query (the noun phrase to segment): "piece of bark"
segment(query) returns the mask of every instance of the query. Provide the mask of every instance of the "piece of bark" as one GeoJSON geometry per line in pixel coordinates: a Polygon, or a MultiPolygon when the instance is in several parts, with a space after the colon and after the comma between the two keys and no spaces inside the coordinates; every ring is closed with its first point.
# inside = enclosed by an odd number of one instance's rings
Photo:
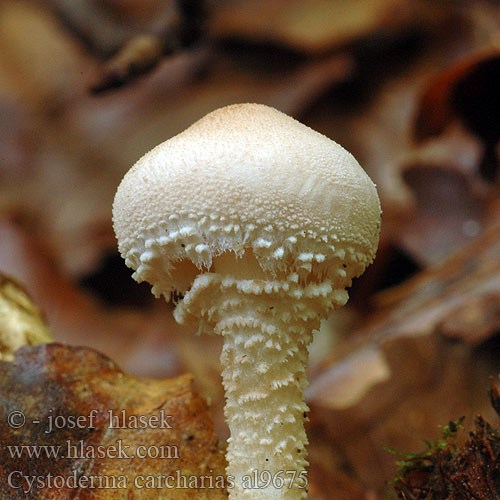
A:
{"type": "Polygon", "coordinates": [[[12,362],[0,362],[0,441],[10,446],[2,446],[0,453],[0,498],[27,498],[37,500],[81,498],[105,500],[114,498],[157,499],[163,495],[173,499],[227,499],[225,488],[225,460],[207,412],[206,404],[191,390],[192,377],[188,374],[169,380],[141,379],[126,375],[112,361],[93,350],[56,344],[21,348],[12,362]],[[27,484],[22,475],[38,476],[43,483],[26,495],[27,484]],[[42,451],[37,461],[28,457],[28,447],[42,451]],[[56,456],[47,457],[47,446],[56,456]],[[21,452],[19,457],[13,450],[16,445],[21,452]],[[168,485],[180,485],[174,489],[168,485]],[[184,480],[188,487],[182,488],[184,480]]]}

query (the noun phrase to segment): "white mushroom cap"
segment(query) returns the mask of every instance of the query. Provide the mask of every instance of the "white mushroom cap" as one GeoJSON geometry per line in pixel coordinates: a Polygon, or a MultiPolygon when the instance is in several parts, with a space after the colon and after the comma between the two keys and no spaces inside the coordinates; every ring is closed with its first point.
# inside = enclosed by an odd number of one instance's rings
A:
{"type": "Polygon", "coordinates": [[[260,104],[238,104],[219,109],[207,115],[183,132],[161,144],[141,158],[125,176],[117,191],[113,208],[114,226],[121,253],[129,267],[135,269],[134,279],[152,282],[154,295],[169,298],[173,290],[186,291],[200,270],[210,271],[215,258],[226,252],[234,252],[239,256],[253,253],[265,275],[296,272],[304,282],[330,279],[342,287],[349,286],[352,278],[361,274],[374,257],[378,243],[380,223],[380,205],[375,186],[351,154],[333,141],[275,109],[260,104]]]}

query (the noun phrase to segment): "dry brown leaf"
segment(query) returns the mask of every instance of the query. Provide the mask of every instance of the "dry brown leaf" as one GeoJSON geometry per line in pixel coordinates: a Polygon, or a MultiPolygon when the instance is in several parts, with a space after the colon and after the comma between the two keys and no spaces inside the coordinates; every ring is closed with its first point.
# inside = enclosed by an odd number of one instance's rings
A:
{"type": "MultiPolygon", "coordinates": [[[[379,342],[387,338],[412,337],[427,335],[440,329],[441,324],[476,300],[482,300],[486,297],[500,297],[500,225],[495,223],[460,251],[439,264],[429,268],[400,286],[381,293],[376,298],[378,312],[372,315],[369,322],[359,332],[359,338],[369,337],[379,342]]],[[[475,317],[475,321],[465,325],[461,334],[454,335],[469,343],[476,344],[485,340],[500,327],[496,322],[488,323],[487,318],[492,316],[486,313],[484,317],[475,317]]]]}
{"type": "MultiPolygon", "coordinates": [[[[118,19],[138,22],[145,22],[158,15],[158,14],[164,6],[164,0],[101,0],[100,5],[112,11],[118,19]]],[[[86,7],[90,10],[89,6],[86,7]]]]}
{"type": "Polygon", "coordinates": [[[139,379],[125,374],[109,359],[92,350],[55,344],[22,348],[11,363],[0,362],[0,441],[6,444],[0,451],[0,498],[29,498],[39,500],[74,498],[76,491],[79,499],[110,499],[114,498],[157,499],[163,494],[172,499],[217,499],[228,498],[224,488],[225,462],[204,403],[191,389],[191,376],[186,375],[170,380],[139,379]],[[23,475],[39,477],[42,485],[25,494],[29,486],[23,475]],[[28,457],[28,448],[40,450],[40,457],[35,460],[28,457]],[[176,488],[155,488],[162,484],[181,486],[176,488]],[[13,450],[14,446],[23,447],[18,457],[13,450]],[[47,456],[48,448],[59,458],[47,456]],[[117,489],[105,489],[105,485],[114,485],[117,489]]]}
{"type": "Polygon", "coordinates": [[[436,264],[476,237],[488,222],[486,214],[493,192],[478,176],[484,149],[480,141],[469,133],[455,118],[448,125],[441,135],[410,147],[397,161],[398,174],[405,183],[407,193],[411,196],[412,208],[398,223],[397,237],[392,244],[402,249],[423,267],[436,264]]]}
{"type": "Polygon", "coordinates": [[[408,26],[415,17],[415,8],[411,2],[388,0],[375,1],[371,0],[353,0],[349,2],[326,0],[317,0],[305,2],[298,0],[283,0],[271,2],[264,0],[248,0],[230,4],[216,12],[212,24],[212,32],[217,37],[247,39],[253,41],[284,44],[303,52],[316,53],[339,47],[359,39],[373,34],[378,30],[383,30],[386,34],[408,26]]]}
{"type": "MultiPolygon", "coordinates": [[[[100,304],[94,298],[77,287],[60,272],[46,246],[39,241],[22,222],[3,216],[0,220],[0,272],[7,272],[24,285],[37,304],[43,311],[54,337],[57,341],[89,346],[111,357],[128,372],[144,376],[169,377],[182,373],[183,369],[175,352],[171,335],[179,328],[161,301],[155,303],[157,308],[143,311],[119,308],[111,309],[100,304]]],[[[130,278],[130,286],[135,289],[138,285],[130,278]]]]}
{"type": "Polygon", "coordinates": [[[414,211],[409,216],[400,226],[398,244],[402,248],[418,263],[424,267],[438,263],[458,249],[474,239],[482,230],[485,225],[485,201],[479,193],[475,192],[469,178],[458,172],[446,167],[444,161],[442,166],[436,167],[425,163],[405,170],[404,179],[410,188],[415,199],[414,211]]]}
{"type": "MultiPolygon", "coordinates": [[[[148,20],[149,27],[144,31],[124,40],[121,46],[104,65],[98,80],[92,87],[93,93],[98,93],[119,87],[132,81],[137,77],[153,69],[160,61],[162,56],[169,55],[184,50],[198,40],[202,34],[202,26],[205,20],[205,9],[203,0],[186,2],[170,2],[164,5],[163,17],[153,16],[148,20]]],[[[137,22],[137,16],[130,16],[129,21],[137,22]]],[[[120,5],[117,14],[123,14],[123,10],[120,5]]]]}
{"type": "Polygon", "coordinates": [[[176,2],[170,1],[147,0],[143,1],[133,0],[118,1],[114,0],[106,0],[98,2],[89,2],[85,0],[74,0],[69,4],[63,0],[46,0],[44,3],[54,9],[73,33],[80,37],[94,53],[103,58],[110,58],[123,49],[131,39],[143,35],[151,35],[161,39],[162,46],[167,53],[189,45],[200,38],[206,13],[203,0],[192,0],[176,2]]]}
{"type": "Polygon", "coordinates": [[[320,500],[382,500],[371,491],[367,491],[361,486],[359,481],[350,472],[345,470],[345,463],[342,462],[338,453],[328,442],[325,442],[323,429],[313,429],[308,433],[310,442],[308,459],[310,463],[308,470],[308,478],[310,486],[309,491],[309,498],[320,500]]]}
{"type": "Polygon", "coordinates": [[[381,492],[385,486],[380,478],[391,477],[394,471],[394,457],[382,451],[382,444],[397,449],[419,449],[422,436],[432,436],[439,432],[437,426],[462,415],[472,416],[479,411],[486,415],[490,414],[487,394],[488,376],[498,373],[500,366],[498,356],[484,343],[500,329],[500,225],[495,224],[456,255],[437,266],[429,268],[404,284],[379,295],[378,310],[358,332],[339,346],[336,360],[331,359],[315,377],[307,391],[313,424],[324,426],[330,437],[355,478],[366,486],[381,492]]]}
{"type": "Polygon", "coordinates": [[[163,44],[159,37],[152,35],[140,35],[128,41],[109,62],[105,66],[98,82],[92,86],[92,91],[96,93],[104,90],[119,87],[131,80],[136,76],[144,73],[156,66],[160,60],[163,49],[163,44]]]}
{"type": "Polygon", "coordinates": [[[20,107],[36,111],[50,112],[73,98],[84,93],[89,82],[94,77],[95,65],[91,58],[86,54],[81,44],[62,28],[57,19],[45,6],[29,1],[6,0],[0,3],[0,82],[1,94],[16,101],[20,107]]]}
{"type": "Polygon", "coordinates": [[[129,39],[142,33],[148,32],[155,27],[175,25],[179,22],[179,12],[174,2],[162,2],[155,0],[146,0],[140,3],[131,1],[117,3],[116,1],[90,2],[83,0],[75,0],[69,4],[63,0],[46,0],[46,4],[54,9],[75,34],[79,35],[97,54],[108,57],[120,49],[129,39]]]}
{"type": "MultiPolygon", "coordinates": [[[[472,100],[476,92],[478,99],[484,99],[487,103],[490,97],[486,92],[485,84],[495,86],[498,71],[497,66],[499,55],[498,49],[490,48],[471,54],[434,76],[428,81],[419,98],[413,131],[415,138],[419,141],[441,134],[453,119],[461,114],[460,104],[454,94],[459,86],[465,84],[469,86],[467,93],[464,97],[472,100]],[[473,86],[482,83],[481,89],[474,89],[473,86]],[[481,82],[476,79],[480,78],[481,82]]],[[[492,118],[487,114],[481,117],[485,123],[490,122],[492,118]]],[[[461,115],[466,125],[471,119],[466,114],[461,115]]],[[[471,106],[478,104],[477,100],[471,102],[471,106]]]]}
{"type": "Polygon", "coordinates": [[[498,118],[500,111],[500,100],[498,96],[498,88],[500,84],[500,52],[498,47],[490,47],[463,59],[453,66],[445,70],[432,79],[425,88],[419,103],[414,132],[416,138],[421,141],[429,137],[441,134],[453,119],[458,119],[469,132],[484,143],[484,152],[483,157],[477,166],[478,172],[486,181],[491,182],[497,178],[499,167],[499,161],[496,151],[500,138],[500,122],[498,118]]]}
{"type": "Polygon", "coordinates": [[[25,345],[35,345],[52,342],[53,340],[52,335],[39,308],[35,305],[25,290],[17,283],[0,272],[0,360],[12,360],[14,351],[25,345]]]}

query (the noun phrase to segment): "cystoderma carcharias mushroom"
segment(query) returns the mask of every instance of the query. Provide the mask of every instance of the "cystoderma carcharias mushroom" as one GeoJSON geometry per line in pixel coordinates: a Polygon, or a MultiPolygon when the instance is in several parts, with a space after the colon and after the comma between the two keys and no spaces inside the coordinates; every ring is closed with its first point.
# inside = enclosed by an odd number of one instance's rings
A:
{"type": "Polygon", "coordinates": [[[374,260],[380,229],[380,203],[373,183],[351,154],[333,141],[273,108],[256,104],[238,104],[216,110],[143,156],[123,179],[116,194],[113,209],[114,226],[121,253],[137,281],[149,281],[154,295],[179,298],[173,315],[180,324],[197,323],[202,331],[223,335],[222,374],[226,399],[225,414],[230,430],[227,473],[234,482],[230,499],[305,499],[306,437],[304,426],[307,409],[302,392],[307,385],[306,366],[312,333],[329,312],[344,305],[348,298],[346,287],[374,260]]]}

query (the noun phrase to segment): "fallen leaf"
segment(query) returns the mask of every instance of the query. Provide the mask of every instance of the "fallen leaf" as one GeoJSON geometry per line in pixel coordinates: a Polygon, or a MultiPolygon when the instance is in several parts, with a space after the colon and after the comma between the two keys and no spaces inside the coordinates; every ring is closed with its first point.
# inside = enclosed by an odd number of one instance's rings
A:
{"type": "Polygon", "coordinates": [[[115,498],[156,499],[165,494],[171,499],[227,499],[225,488],[225,460],[212,427],[205,404],[191,389],[191,376],[185,375],[169,380],[141,379],[126,375],[112,361],[93,350],[56,344],[21,348],[12,362],[0,362],[0,441],[5,444],[0,451],[0,497],[12,499],[29,497],[34,500],[73,499],[76,493],[79,499],[108,499],[115,498]],[[29,491],[28,475],[40,478],[37,488],[29,491]],[[39,450],[39,459],[29,458],[29,451],[39,450]]]}
{"type": "Polygon", "coordinates": [[[271,2],[250,0],[229,4],[215,12],[211,27],[214,36],[224,38],[239,38],[254,41],[273,42],[290,46],[297,50],[312,53],[324,52],[333,48],[337,48],[364,37],[372,35],[379,30],[383,30],[386,34],[408,25],[415,20],[415,9],[412,3],[390,0],[373,1],[369,0],[353,0],[348,3],[336,0],[316,0],[307,2],[283,0],[271,2]]]}
{"type": "Polygon", "coordinates": [[[441,166],[423,163],[406,169],[403,174],[405,181],[410,188],[415,199],[415,205],[414,210],[405,221],[401,223],[398,244],[408,252],[417,263],[424,267],[438,263],[455,251],[474,239],[483,229],[485,225],[485,201],[480,192],[475,192],[468,177],[455,170],[441,166]],[[461,200],[457,205],[456,200],[461,200]]]}
{"type": "Polygon", "coordinates": [[[500,139],[500,101],[498,97],[498,87],[500,83],[500,53],[497,48],[493,47],[468,56],[449,68],[440,73],[429,82],[421,96],[415,121],[414,136],[420,140],[443,133],[446,128],[452,120],[459,119],[467,130],[482,141],[484,145],[484,156],[478,164],[478,171],[486,181],[491,182],[496,179],[499,166],[499,160],[495,149],[500,139]]]}
{"type": "Polygon", "coordinates": [[[163,49],[162,42],[158,37],[151,35],[140,35],[127,42],[120,50],[105,66],[98,82],[92,86],[92,92],[97,93],[113,88],[120,87],[135,77],[148,71],[157,65],[160,60],[163,49]]]}
{"type": "Polygon", "coordinates": [[[378,294],[374,311],[360,328],[338,345],[337,350],[315,375],[306,393],[311,409],[312,426],[323,428],[327,432],[341,463],[346,463],[353,476],[366,487],[382,493],[384,486],[383,478],[390,477],[394,470],[393,457],[382,451],[381,446],[386,445],[396,449],[411,449],[417,447],[422,438],[436,432],[440,423],[466,415],[471,419],[478,411],[490,416],[487,394],[487,378],[500,370],[500,361],[496,355],[495,339],[490,347],[488,343],[500,328],[500,226],[497,222],[455,255],[425,270],[402,285],[378,294]]]}
{"type": "Polygon", "coordinates": [[[199,39],[206,17],[205,4],[204,0],[193,0],[178,2],[167,2],[155,0],[126,0],[122,2],[111,0],[90,3],[85,0],[74,0],[69,4],[63,0],[47,0],[46,4],[57,13],[66,26],[88,45],[90,50],[99,57],[108,59],[124,48],[129,40],[141,35],[149,35],[158,36],[166,49],[171,50],[189,45],[199,39]]]}
{"type": "MultiPolygon", "coordinates": [[[[496,223],[487,229],[464,248],[440,263],[422,272],[402,285],[381,293],[377,296],[378,312],[371,317],[371,321],[358,333],[362,337],[369,335],[377,339],[407,336],[413,337],[427,334],[439,329],[443,322],[452,317],[472,300],[493,296],[500,296],[500,225],[496,223]]],[[[470,323],[461,340],[474,344],[486,340],[500,325],[491,323],[483,336],[476,335],[475,328],[483,323],[484,319],[476,317],[477,323],[470,323]]]]}
{"type": "MultiPolygon", "coordinates": [[[[91,91],[96,94],[122,86],[134,80],[137,76],[142,75],[155,68],[164,56],[170,57],[174,54],[185,50],[195,42],[199,42],[199,38],[203,35],[203,27],[207,16],[203,0],[185,2],[168,2],[163,9],[163,13],[157,14],[149,19],[148,24],[144,31],[124,40],[122,44],[108,61],[104,64],[98,81],[92,85],[91,91]]],[[[132,16],[129,21],[137,22],[137,16],[132,16]]],[[[119,11],[123,13],[121,7],[119,11]]]]}
{"type": "Polygon", "coordinates": [[[0,360],[12,360],[14,351],[25,345],[35,345],[48,343],[53,341],[52,335],[39,308],[33,302],[25,290],[18,284],[0,272],[0,360]]]}
{"type": "Polygon", "coordinates": [[[65,104],[77,95],[82,95],[93,76],[96,66],[81,44],[65,31],[52,12],[38,3],[30,1],[22,2],[8,0],[0,3],[0,67],[2,92],[17,102],[19,106],[37,112],[51,112],[65,104]]]}
{"type": "MultiPolygon", "coordinates": [[[[84,345],[95,349],[112,358],[128,372],[143,376],[160,377],[171,377],[183,372],[172,342],[172,334],[179,328],[168,311],[168,306],[160,301],[155,302],[156,308],[143,310],[107,307],[101,304],[90,294],[86,293],[60,272],[60,268],[56,265],[48,248],[38,240],[23,222],[4,215],[0,217],[0,272],[8,273],[25,287],[43,312],[54,338],[58,341],[78,345],[84,345]]],[[[132,279],[128,278],[129,286],[135,289],[138,285],[132,279]]],[[[122,284],[122,292],[126,291],[126,284],[122,284]]]]}

